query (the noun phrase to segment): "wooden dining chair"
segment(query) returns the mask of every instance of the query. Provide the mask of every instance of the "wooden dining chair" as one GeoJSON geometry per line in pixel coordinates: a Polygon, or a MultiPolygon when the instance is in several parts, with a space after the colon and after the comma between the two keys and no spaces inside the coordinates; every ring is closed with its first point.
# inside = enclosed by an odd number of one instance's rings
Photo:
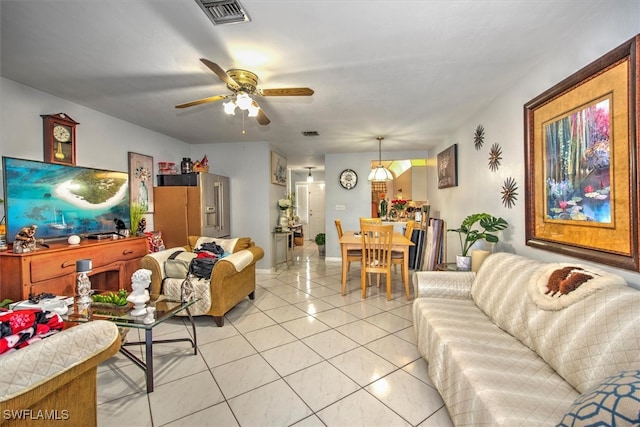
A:
{"type": "MultiPolygon", "coordinates": [[[[404,253],[401,251],[392,251],[392,264],[394,268],[394,273],[397,273],[397,264],[404,265],[404,253]]],[[[404,236],[411,241],[415,224],[415,221],[409,220],[406,224],[404,236]]]]}
{"type": "Polygon", "coordinates": [[[374,218],[360,217],[360,226],[362,229],[362,225],[365,224],[376,224],[381,225],[382,223],[382,219],[380,218],[374,218]]]}
{"type": "Polygon", "coordinates": [[[377,286],[380,284],[380,274],[386,274],[386,287],[387,299],[391,301],[391,260],[393,229],[393,225],[370,224],[364,223],[361,228],[362,250],[362,261],[361,276],[362,298],[366,298],[366,294],[368,282],[367,276],[371,277],[371,274],[376,274],[377,286]]]}
{"type": "MultiPolygon", "coordinates": [[[[347,252],[347,260],[346,258],[347,266],[347,271],[349,271],[351,262],[362,262],[362,251],[357,249],[348,249],[347,252]]],[[[343,231],[340,219],[335,219],[335,224],[337,231],[339,240],[343,235],[343,231]]]]}

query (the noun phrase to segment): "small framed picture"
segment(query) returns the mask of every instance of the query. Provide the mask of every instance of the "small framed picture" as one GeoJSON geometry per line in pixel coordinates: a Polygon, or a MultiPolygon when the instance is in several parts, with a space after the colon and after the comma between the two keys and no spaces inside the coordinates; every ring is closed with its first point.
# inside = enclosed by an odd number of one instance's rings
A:
{"type": "Polygon", "coordinates": [[[129,152],[129,171],[130,203],[138,203],[145,208],[146,213],[153,213],[153,157],[132,152],[129,152]]]}
{"type": "Polygon", "coordinates": [[[287,162],[286,158],[273,151],[271,153],[271,183],[279,185],[286,186],[287,178],[287,162]]]}
{"type": "Polygon", "coordinates": [[[457,144],[454,144],[437,155],[438,186],[439,189],[457,186],[457,144]]]}

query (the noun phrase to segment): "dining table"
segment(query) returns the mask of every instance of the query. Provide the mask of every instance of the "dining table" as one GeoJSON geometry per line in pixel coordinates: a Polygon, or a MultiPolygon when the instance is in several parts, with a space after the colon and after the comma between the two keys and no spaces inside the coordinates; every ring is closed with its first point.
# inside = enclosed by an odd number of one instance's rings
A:
{"type": "MultiPolygon", "coordinates": [[[[341,283],[342,287],[342,295],[346,295],[346,285],[348,268],[347,255],[348,250],[362,250],[362,238],[359,231],[345,231],[339,241],[341,247],[342,267],[341,283]]],[[[394,232],[392,239],[392,250],[403,252],[402,278],[407,300],[410,300],[409,277],[408,271],[409,261],[409,247],[416,245],[401,232],[394,232]]]]}

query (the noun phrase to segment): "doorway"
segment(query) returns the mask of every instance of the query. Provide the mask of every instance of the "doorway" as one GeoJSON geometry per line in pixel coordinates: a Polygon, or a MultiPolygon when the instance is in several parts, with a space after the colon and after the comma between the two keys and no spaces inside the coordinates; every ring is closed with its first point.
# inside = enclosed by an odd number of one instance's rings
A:
{"type": "Polygon", "coordinates": [[[325,182],[315,182],[311,183],[305,182],[296,183],[296,188],[298,215],[303,226],[304,232],[304,236],[309,240],[314,240],[317,233],[325,233],[325,182]]]}

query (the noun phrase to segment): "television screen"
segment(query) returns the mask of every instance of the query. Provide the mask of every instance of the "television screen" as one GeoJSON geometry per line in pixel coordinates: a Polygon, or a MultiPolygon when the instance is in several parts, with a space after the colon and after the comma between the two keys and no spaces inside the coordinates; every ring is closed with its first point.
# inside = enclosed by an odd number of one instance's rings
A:
{"type": "Polygon", "coordinates": [[[104,170],[3,157],[4,189],[7,240],[11,243],[21,228],[34,224],[38,227],[36,234],[36,239],[49,239],[62,238],[74,234],[79,235],[115,231],[114,219],[120,219],[129,227],[129,201],[128,174],[124,172],[104,170]]]}

